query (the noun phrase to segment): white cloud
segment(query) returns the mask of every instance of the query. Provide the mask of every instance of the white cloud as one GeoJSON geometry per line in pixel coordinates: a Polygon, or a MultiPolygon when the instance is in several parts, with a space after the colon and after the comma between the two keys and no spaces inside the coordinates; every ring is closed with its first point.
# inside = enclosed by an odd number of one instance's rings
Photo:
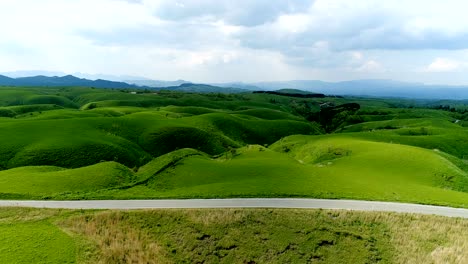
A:
{"type": "Polygon", "coordinates": [[[330,79],[345,79],[370,73],[387,78],[400,79],[402,71],[410,72],[417,78],[427,78],[429,72],[446,72],[438,82],[451,81],[450,72],[462,72],[468,58],[468,16],[464,13],[468,6],[466,1],[411,0],[380,1],[364,0],[238,0],[68,0],[1,0],[0,8],[0,71],[27,70],[31,69],[57,71],[143,75],[153,78],[164,79],[182,78],[203,81],[229,81],[249,79],[263,80],[296,78],[307,79],[325,76],[330,79]],[[428,59],[437,58],[427,66],[428,59]]]}
{"type": "Polygon", "coordinates": [[[356,51],[354,51],[350,53],[350,55],[352,59],[353,60],[358,61],[362,60],[364,56],[363,56],[362,52],[356,51]]]}
{"type": "Polygon", "coordinates": [[[374,60],[368,60],[356,69],[356,71],[361,72],[379,72],[384,70],[384,67],[378,62],[374,60]]]}
{"type": "Polygon", "coordinates": [[[436,58],[434,61],[427,66],[426,71],[431,72],[449,72],[458,70],[460,68],[461,64],[460,62],[450,59],[444,58],[436,58]]]}
{"type": "Polygon", "coordinates": [[[226,0],[188,0],[176,2],[172,0],[158,0],[158,5],[154,12],[160,18],[177,21],[199,18],[204,18],[210,21],[222,20],[234,25],[239,25],[249,27],[259,25],[276,20],[278,16],[294,13],[306,9],[314,2],[310,0],[283,0],[279,1],[263,0],[242,0],[238,1],[226,0]]]}
{"type": "Polygon", "coordinates": [[[280,30],[284,31],[287,33],[301,33],[306,31],[309,26],[310,22],[310,17],[304,14],[297,14],[293,15],[283,15],[278,17],[277,22],[277,29],[280,30]]]}

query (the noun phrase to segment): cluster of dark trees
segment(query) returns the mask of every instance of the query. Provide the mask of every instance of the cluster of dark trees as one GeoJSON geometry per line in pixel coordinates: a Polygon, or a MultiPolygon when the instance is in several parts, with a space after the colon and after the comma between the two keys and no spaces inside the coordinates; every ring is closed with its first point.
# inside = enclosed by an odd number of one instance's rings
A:
{"type": "Polygon", "coordinates": [[[320,111],[314,111],[310,104],[311,102],[304,101],[298,102],[293,101],[291,105],[296,114],[301,115],[309,121],[319,123],[325,132],[329,133],[334,131],[343,125],[346,125],[347,123],[355,114],[360,108],[360,105],[357,103],[347,103],[339,105],[335,105],[331,103],[325,103],[320,106],[320,111]]]}
{"type": "Polygon", "coordinates": [[[360,109],[360,105],[357,103],[346,103],[336,106],[330,106],[322,107],[320,111],[315,115],[315,121],[318,121],[327,133],[335,130],[345,123],[349,116],[353,115],[360,109]]]}
{"type": "Polygon", "coordinates": [[[317,93],[309,93],[305,94],[297,93],[288,93],[273,91],[254,91],[253,93],[271,94],[276,95],[293,97],[304,98],[323,98],[327,97],[323,94],[317,93]]]}
{"type": "MultiPolygon", "coordinates": [[[[432,107],[434,109],[442,110],[446,111],[455,112],[458,110],[456,108],[452,107],[449,105],[440,105],[432,107]]],[[[467,111],[465,110],[464,110],[463,113],[467,111]]]]}

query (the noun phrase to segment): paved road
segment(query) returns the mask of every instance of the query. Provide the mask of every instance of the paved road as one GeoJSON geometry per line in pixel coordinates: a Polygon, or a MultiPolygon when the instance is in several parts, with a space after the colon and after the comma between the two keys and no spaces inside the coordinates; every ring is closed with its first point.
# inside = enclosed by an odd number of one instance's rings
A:
{"type": "Polygon", "coordinates": [[[309,199],[283,198],[250,198],[246,199],[200,199],[178,200],[94,200],[72,201],[22,201],[0,200],[0,207],[24,207],[47,208],[86,209],[147,209],[180,208],[280,208],[339,209],[365,211],[378,211],[408,213],[413,213],[444,216],[468,218],[468,209],[400,203],[349,200],[309,199]]]}

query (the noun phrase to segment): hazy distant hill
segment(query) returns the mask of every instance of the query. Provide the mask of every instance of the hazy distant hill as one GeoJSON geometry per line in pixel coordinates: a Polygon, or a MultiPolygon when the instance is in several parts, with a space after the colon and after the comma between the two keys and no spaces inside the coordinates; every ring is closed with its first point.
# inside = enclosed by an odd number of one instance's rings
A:
{"type": "Polygon", "coordinates": [[[183,80],[170,81],[152,80],[125,80],[126,83],[142,86],[155,87],[163,87],[178,86],[185,83],[191,83],[191,82],[183,80]]]}
{"type": "Polygon", "coordinates": [[[99,80],[91,80],[78,78],[74,76],[70,75],[59,77],[36,76],[32,77],[11,78],[4,76],[0,75],[0,85],[7,86],[47,86],[51,87],[66,86],[81,86],[101,88],[141,88],[141,87],[123,82],[119,82],[97,79],[99,80]]]}
{"type": "Polygon", "coordinates": [[[181,91],[185,92],[206,93],[235,93],[248,92],[248,90],[238,88],[222,87],[204,84],[185,83],[178,86],[160,87],[158,89],[162,90],[181,91]]]}
{"type": "Polygon", "coordinates": [[[15,80],[11,78],[1,75],[0,76],[0,84],[3,85],[11,85],[13,84],[15,80]]]}
{"type": "MultiPolygon", "coordinates": [[[[241,82],[231,82],[227,83],[210,83],[210,85],[212,85],[222,87],[237,88],[247,90],[257,91],[258,90],[263,90],[263,88],[256,86],[255,85],[241,82]]],[[[271,89],[270,87],[269,89],[271,89]]]]}
{"type": "Polygon", "coordinates": [[[274,91],[278,93],[289,94],[305,94],[303,95],[317,94],[309,91],[306,91],[298,89],[280,89],[278,90],[274,91]]]}
{"type": "Polygon", "coordinates": [[[16,78],[36,76],[48,76],[46,77],[61,76],[72,75],[76,77],[91,80],[99,80],[97,79],[106,80],[120,82],[125,82],[133,84],[125,80],[151,80],[144,77],[139,76],[123,75],[101,74],[93,74],[78,72],[68,73],[57,71],[30,70],[20,70],[18,71],[0,72],[0,74],[12,78],[16,78]]]}
{"type": "Polygon", "coordinates": [[[67,75],[67,74],[63,72],[53,71],[49,71],[33,70],[27,71],[23,70],[25,71],[16,71],[4,72],[0,72],[0,76],[1,75],[12,78],[17,78],[35,76],[63,76],[67,75]]]}
{"type": "Polygon", "coordinates": [[[420,83],[414,83],[389,80],[357,80],[338,82],[326,82],[314,80],[294,80],[296,81],[266,82],[253,83],[251,84],[265,90],[292,89],[297,89],[327,94],[342,95],[364,96],[385,97],[398,97],[428,99],[468,99],[468,86],[431,85],[427,85],[420,83]]]}
{"type": "Polygon", "coordinates": [[[95,80],[91,80],[82,78],[78,78],[72,75],[68,75],[61,77],[38,76],[30,77],[11,78],[6,76],[0,75],[0,86],[26,86],[49,87],[72,86],[94,87],[98,88],[137,89],[143,89],[170,90],[188,92],[211,93],[239,93],[249,91],[244,89],[226,87],[222,87],[204,84],[185,83],[179,84],[180,82],[184,82],[186,81],[180,80],[173,82],[145,80],[140,80],[135,84],[131,84],[124,82],[119,82],[99,79],[95,80]],[[156,85],[173,84],[177,85],[168,85],[161,87],[156,85]]]}
{"type": "Polygon", "coordinates": [[[395,97],[429,99],[468,99],[468,86],[431,85],[427,85],[420,83],[403,82],[390,80],[357,80],[338,82],[327,82],[316,80],[297,80],[289,81],[249,83],[237,82],[210,84],[196,84],[182,80],[172,81],[146,80],[130,80],[126,82],[114,81],[101,79],[93,80],[68,75],[61,77],[53,76],[55,77],[42,76],[11,78],[6,76],[0,75],[0,86],[47,86],[51,87],[66,86],[81,86],[101,88],[136,89],[142,89],[171,90],[189,92],[212,93],[236,93],[254,91],[269,91],[285,89],[294,89],[330,95],[373,96],[371,97],[395,97]]]}
{"type": "Polygon", "coordinates": [[[314,93],[306,91],[295,89],[279,89],[281,90],[271,91],[253,91],[253,93],[257,93],[270,94],[285,96],[293,97],[306,98],[322,98],[327,97],[323,94],[319,93],[314,93]]]}

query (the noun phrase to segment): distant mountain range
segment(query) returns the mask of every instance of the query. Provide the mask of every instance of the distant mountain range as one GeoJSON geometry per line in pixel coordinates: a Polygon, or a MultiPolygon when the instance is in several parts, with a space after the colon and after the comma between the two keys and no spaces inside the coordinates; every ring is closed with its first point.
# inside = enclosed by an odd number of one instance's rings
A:
{"type": "Polygon", "coordinates": [[[166,90],[177,91],[186,92],[207,93],[236,93],[249,92],[249,90],[239,88],[225,87],[216,86],[204,84],[184,83],[178,86],[160,87],[154,89],[161,90],[166,90]]]}
{"type": "MultiPolygon", "coordinates": [[[[468,86],[432,85],[428,85],[421,83],[415,83],[390,80],[370,79],[372,80],[357,80],[338,82],[327,82],[316,80],[301,80],[273,82],[241,83],[229,83],[229,86],[235,88],[247,88],[251,90],[254,86],[259,90],[297,89],[317,93],[332,95],[366,96],[375,97],[396,97],[422,99],[468,99],[468,86]]],[[[225,86],[222,84],[216,84],[220,86],[225,86]]]]}
{"type": "Polygon", "coordinates": [[[147,81],[151,79],[138,76],[124,75],[97,74],[91,74],[78,72],[72,73],[68,73],[57,71],[53,71],[31,70],[27,71],[23,70],[21,71],[0,72],[0,74],[12,78],[16,78],[36,76],[48,76],[46,77],[61,76],[72,75],[79,78],[83,78],[91,80],[99,80],[97,79],[106,80],[120,82],[126,82],[130,84],[133,84],[125,80],[145,80],[147,81]]]}
{"type": "Polygon", "coordinates": [[[106,88],[129,89],[143,89],[164,90],[168,90],[186,92],[211,93],[234,93],[247,92],[248,90],[237,88],[232,88],[222,87],[205,84],[200,84],[190,83],[182,80],[173,82],[140,80],[139,82],[134,82],[130,84],[126,82],[119,82],[99,79],[97,80],[91,80],[68,75],[61,77],[53,76],[55,77],[41,76],[27,77],[11,78],[6,76],[0,75],[0,86],[20,86],[43,87],[61,87],[74,86],[85,87],[106,88]]]}
{"type": "Polygon", "coordinates": [[[192,83],[191,82],[183,80],[170,81],[152,80],[124,80],[124,82],[131,84],[140,86],[157,87],[166,87],[177,86],[188,83],[192,83]]]}
{"type": "Polygon", "coordinates": [[[139,79],[123,81],[115,81],[103,79],[92,80],[83,78],[79,78],[72,75],[66,75],[61,77],[53,76],[54,77],[40,75],[32,77],[25,77],[11,78],[0,74],[0,86],[31,86],[48,87],[75,86],[105,88],[170,90],[177,91],[208,93],[212,92],[217,93],[238,93],[252,91],[270,91],[282,89],[296,89],[316,93],[331,95],[365,96],[376,97],[393,97],[427,99],[468,99],[468,86],[432,85],[427,85],[420,83],[403,82],[390,80],[357,80],[338,82],[327,82],[316,80],[302,80],[271,82],[241,83],[243,82],[195,84],[184,80],[170,81],[166,81],[143,79],[139,79]]]}
{"type": "Polygon", "coordinates": [[[42,76],[26,77],[12,78],[0,75],[0,85],[5,86],[32,86],[49,87],[72,86],[94,87],[99,88],[141,88],[140,86],[128,84],[129,83],[112,81],[97,79],[99,80],[91,80],[79,78],[71,75],[67,75],[62,77],[53,76],[55,77],[42,76]]]}

